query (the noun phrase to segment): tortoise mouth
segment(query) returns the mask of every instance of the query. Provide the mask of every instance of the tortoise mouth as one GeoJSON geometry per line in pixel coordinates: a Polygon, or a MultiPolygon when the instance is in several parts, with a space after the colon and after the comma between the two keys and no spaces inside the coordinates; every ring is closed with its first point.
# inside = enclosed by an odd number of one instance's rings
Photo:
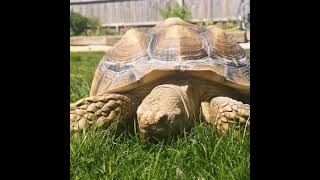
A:
{"type": "Polygon", "coordinates": [[[175,122],[167,123],[163,122],[154,124],[142,125],[139,126],[139,131],[142,136],[144,139],[148,139],[153,138],[159,140],[165,139],[174,135],[176,135],[180,134],[185,130],[189,129],[190,126],[185,122],[181,122],[185,119],[177,118],[176,117],[175,122]]]}
{"type": "MultiPolygon", "coordinates": [[[[156,126],[152,126],[147,129],[140,129],[140,132],[143,134],[156,134],[161,133],[159,134],[166,132],[167,132],[171,131],[166,128],[162,127],[162,129],[160,126],[160,128],[156,126]]],[[[168,128],[170,128],[169,126],[168,128]]]]}
{"type": "Polygon", "coordinates": [[[151,138],[162,139],[167,137],[171,134],[173,129],[169,126],[149,125],[151,126],[141,127],[140,126],[139,131],[143,138],[147,139],[151,138]]]}

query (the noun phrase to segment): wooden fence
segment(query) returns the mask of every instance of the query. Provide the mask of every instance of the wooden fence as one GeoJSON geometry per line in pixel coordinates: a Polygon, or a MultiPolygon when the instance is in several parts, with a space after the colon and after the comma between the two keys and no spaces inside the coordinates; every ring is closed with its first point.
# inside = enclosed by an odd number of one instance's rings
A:
{"type": "Polygon", "coordinates": [[[188,7],[192,14],[192,21],[196,22],[199,21],[213,20],[215,21],[234,20],[238,19],[241,14],[245,13],[249,14],[249,5],[247,0],[70,0],[70,9],[85,16],[96,17],[99,19],[103,26],[108,26],[112,27],[125,26],[154,25],[163,19],[160,14],[160,10],[172,4],[177,3],[188,7]],[[244,3],[247,3],[247,8],[242,8],[244,3]]]}

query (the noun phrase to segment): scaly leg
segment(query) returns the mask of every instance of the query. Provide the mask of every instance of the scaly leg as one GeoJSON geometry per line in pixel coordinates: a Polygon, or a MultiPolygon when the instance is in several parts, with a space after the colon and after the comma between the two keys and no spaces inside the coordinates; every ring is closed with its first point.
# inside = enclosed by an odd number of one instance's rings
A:
{"type": "Polygon", "coordinates": [[[116,94],[105,95],[93,96],[82,99],[76,102],[77,103],[70,104],[70,133],[77,131],[91,125],[96,125],[99,127],[106,127],[117,119],[121,120],[125,120],[130,112],[131,103],[129,98],[127,96],[116,94]]]}
{"type": "Polygon", "coordinates": [[[250,105],[240,102],[228,97],[215,97],[209,102],[211,103],[206,102],[202,102],[201,105],[202,113],[203,117],[206,122],[214,124],[219,132],[224,133],[229,129],[229,123],[241,125],[245,125],[249,126],[250,109],[250,105]]]}

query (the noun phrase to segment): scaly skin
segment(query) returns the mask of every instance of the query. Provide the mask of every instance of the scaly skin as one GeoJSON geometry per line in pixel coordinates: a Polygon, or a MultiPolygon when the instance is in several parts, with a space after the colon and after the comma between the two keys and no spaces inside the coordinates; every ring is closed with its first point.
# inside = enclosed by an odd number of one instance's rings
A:
{"type": "Polygon", "coordinates": [[[215,97],[209,102],[211,103],[206,102],[202,102],[201,105],[202,113],[203,117],[206,122],[214,124],[219,132],[221,133],[225,133],[229,128],[229,124],[233,124],[241,126],[241,125],[245,125],[249,126],[250,125],[249,121],[250,113],[250,105],[246,104],[244,104],[241,102],[228,97],[215,97]]]}
{"type": "Polygon", "coordinates": [[[246,124],[250,114],[250,106],[241,102],[228,97],[221,97],[218,95],[228,95],[236,97],[236,93],[229,89],[218,85],[210,84],[200,80],[186,80],[188,81],[177,82],[174,84],[167,84],[156,86],[142,102],[137,111],[137,116],[139,128],[144,137],[149,137],[153,136],[160,139],[180,132],[184,129],[188,129],[195,125],[194,121],[199,113],[201,112],[203,120],[216,126],[219,133],[223,133],[227,132],[230,123],[234,124],[237,123],[240,125],[246,124]],[[209,103],[205,102],[209,99],[209,103]]]}
{"type": "Polygon", "coordinates": [[[216,126],[219,132],[223,133],[227,131],[230,123],[247,124],[250,114],[250,106],[234,99],[247,99],[238,92],[222,85],[204,80],[185,78],[177,78],[172,80],[172,76],[160,81],[144,85],[123,95],[119,94],[106,94],[85,98],[71,105],[70,118],[70,132],[77,131],[89,125],[96,125],[103,128],[118,119],[133,121],[137,119],[140,132],[147,138],[153,136],[160,139],[176,134],[195,125],[194,120],[198,118],[201,113],[202,118],[205,122],[210,123],[216,126]]]}
{"type": "Polygon", "coordinates": [[[96,125],[99,127],[106,127],[113,122],[118,118],[123,120],[127,119],[130,115],[132,104],[130,98],[126,96],[118,94],[110,94],[108,95],[93,96],[86,98],[82,99],[70,105],[70,133],[72,133],[79,130],[92,125],[96,125]]]}

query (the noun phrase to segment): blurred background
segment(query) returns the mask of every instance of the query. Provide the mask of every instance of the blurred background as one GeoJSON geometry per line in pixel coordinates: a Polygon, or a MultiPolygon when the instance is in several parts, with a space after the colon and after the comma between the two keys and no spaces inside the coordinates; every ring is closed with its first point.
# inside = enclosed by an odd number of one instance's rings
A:
{"type": "Polygon", "coordinates": [[[152,27],[168,17],[179,17],[191,23],[203,26],[214,25],[226,30],[232,37],[246,49],[250,48],[250,0],[162,0],[70,0],[70,32],[72,49],[80,48],[84,48],[85,45],[97,48],[101,46],[100,50],[106,50],[106,47],[111,46],[120,39],[123,34],[130,28],[136,28],[142,30],[152,27]]]}

